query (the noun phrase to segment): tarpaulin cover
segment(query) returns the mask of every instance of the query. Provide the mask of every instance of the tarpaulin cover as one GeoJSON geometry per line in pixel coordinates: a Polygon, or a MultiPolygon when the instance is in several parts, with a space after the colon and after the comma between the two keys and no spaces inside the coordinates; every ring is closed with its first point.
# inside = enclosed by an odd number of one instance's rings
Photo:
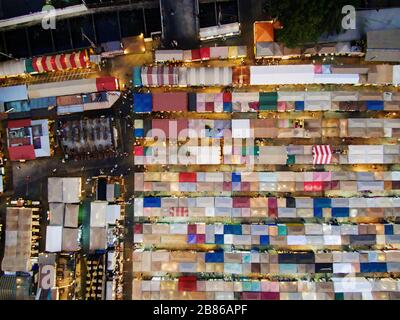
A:
{"type": "Polygon", "coordinates": [[[146,207],[161,207],[161,198],[154,197],[156,198],[150,197],[145,197],[143,206],[146,207]]]}
{"type": "Polygon", "coordinates": [[[188,98],[186,92],[170,92],[168,93],[153,93],[153,111],[187,111],[188,107],[188,98]]]}
{"type": "Polygon", "coordinates": [[[142,70],[140,66],[135,66],[133,69],[133,77],[132,82],[133,80],[133,85],[136,87],[141,87],[143,85],[142,82],[141,74],[142,70]]]}
{"type": "Polygon", "coordinates": [[[366,101],[367,109],[373,111],[380,111],[384,110],[384,101],[366,101]]]}
{"type": "Polygon", "coordinates": [[[182,276],[178,278],[178,291],[196,291],[197,289],[197,278],[193,276],[182,276]]]}
{"type": "Polygon", "coordinates": [[[152,94],[148,93],[136,93],[135,92],[133,102],[134,100],[134,112],[151,112],[152,110],[152,94]]]}
{"type": "Polygon", "coordinates": [[[179,182],[195,182],[197,181],[196,174],[195,172],[180,172],[179,175],[179,182]]]}
{"type": "Polygon", "coordinates": [[[260,92],[259,97],[259,101],[260,105],[259,107],[260,111],[266,111],[264,110],[272,111],[276,111],[277,109],[277,104],[278,96],[277,92],[260,92]]]}
{"type": "Polygon", "coordinates": [[[16,86],[2,87],[0,89],[0,104],[6,102],[17,101],[22,100],[26,100],[28,99],[28,95],[27,86],[25,85],[20,85],[16,86]]]}

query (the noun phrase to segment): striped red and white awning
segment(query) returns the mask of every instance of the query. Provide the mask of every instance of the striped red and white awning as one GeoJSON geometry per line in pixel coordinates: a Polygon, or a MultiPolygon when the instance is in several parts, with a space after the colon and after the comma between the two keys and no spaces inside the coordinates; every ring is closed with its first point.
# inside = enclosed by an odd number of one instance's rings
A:
{"type": "Polygon", "coordinates": [[[161,86],[178,85],[178,75],[177,68],[170,66],[156,66],[152,67],[142,67],[142,82],[144,86],[161,86]]]}
{"type": "Polygon", "coordinates": [[[170,217],[188,217],[188,208],[186,207],[176,207],[174,208],[170,208],[169,213],[170,217]]]}
{"type": "Polygon", "coordinates": [[[32,59],[32,66],[35,72],[41,73],[55,71],[60,71],[64,70],[71,69],[85,68],[89,66],[89,58],[86,51],[81,51],[75,53],[55,55],[51,56],[46,56],[36,57],[32,59]]]}
{"type": "Polygon", "coordinates": [[[332,161],[332,150],[331,146],[327,145],[314,145],[313,148],[313,163],[314,165],[319,164],[330,164],[332,161]]]}

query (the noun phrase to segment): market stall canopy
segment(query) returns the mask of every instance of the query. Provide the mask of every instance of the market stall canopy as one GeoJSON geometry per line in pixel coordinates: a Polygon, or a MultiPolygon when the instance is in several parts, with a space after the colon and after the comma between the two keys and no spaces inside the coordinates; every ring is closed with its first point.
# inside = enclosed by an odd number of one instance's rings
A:
{"type": "Polygon", "coordinates": [[[1,87],[0,88],[0,106],[1,106],[6,102],[24,100],[28,100],[27,87],[26,85],[17,85],[19,86],[1,87]]]}
{"type": "Polygon", "coordinates": [[[103,250],[107,248],[107,232],[105,226],[104,228],[98,227],[91,227],[90,230],[90,244],[89,248],[91,251],[98,250],[103,250]]]}
{"type": "Polygon", "coordinates": [[[44,249],[48,252],[61,252],[62,250],[63,226],[47,226],[46,233],[46,249],[44,249]]]}
{"type": "Polygon", "coordinates": [[[78,204],[66,204],[65,207],[64,226],[64,227],[77,228],[78,226],[79,206],[78,204]]]}
{"type": "Polygon", "coordinates": [[[23,60],[13,60],[7,61],[0,63],[0,77],[5,77],[23,75],[25,72],[25,60],[21,59],[23,60]]]}
{"type": "Polygon", "coordinates": [[[106,216],[106,222],[109,224],[115,224],[115,222],[121,218],[121,206],[119,205],[107,205],[106,216]]]}
{"type": "Polygon", "coordinates": [[[80,249],[79,242],[79,229],[75,228],[63,228],[62,235],[62,251],[68,252],[72,252],[77,251],[80,249]]]}
{"type": "Polygon", "coordinates": [[[34,72],[40,73],[56,71],[61,71],[71,69],[75,69],[86,68],[89,66],[90,62],[88,54],[86,50],[73,53],[48,56],[44,56],[36,57],[32,58],[32,63],[31,67],[27,67],[27,72],[31,73],[34,72]]]}
{"type": "Polygon", "coordinates": [[[103,202],[98,201],[94,202],[91,202],[90,215],[90,226],[98,228],[105,227],[106,225],[107,206],[107,202],[103,202]]]}
{"type": "Polygon", "coordinates": [[[64,222],[64,213],[65,207],[64,203],[49,203],[50,223],[50,225],[55,225],[62,226],[64,222]]]}
{"type": "Polygon", "coordinates": [[[144,86],[169,86],[178,85],[178,70],[176,67],[168,66],[157,66],[153,67],[141,67],[141,81],[144,86]]]}
{"type": "Polygon", "coordinates": [[[81,177],[48,177],[48,201],[51,202],[76,203],[80,203],[81,189],[81,177]]]}
{"type": "Polygon", "coordinates": [[[16,272],[29,272],[31,268],[30,261],[31,254],[32,224],[32,209],[28,208],[12,208],[8,207],[6,210],[6,218],[5,241],[4,255],[2,261],[1,268],[3,271],[16,272]]]}
{"type": "Polygon", "coordinates": [[[257,20],[254,24],[254,41],[255,43],[266,42],[274,42],[275,39],[274,34],[274,29],[275,29],[273,21],[268,21],[262,22],[257,20]]]}

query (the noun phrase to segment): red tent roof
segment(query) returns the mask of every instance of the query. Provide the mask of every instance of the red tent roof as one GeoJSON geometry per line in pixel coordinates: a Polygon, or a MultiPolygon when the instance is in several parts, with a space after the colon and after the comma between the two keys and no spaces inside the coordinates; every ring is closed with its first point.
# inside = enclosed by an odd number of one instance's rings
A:
{"type": "Polygon", "coordinates": [[[31,119],[22,119],[18,120],[14,120],[8,121],[8,128],[13,129],[11,128],[16,128],[29,127],[31,124],[31,119]]]}
{"type": "Polygon", "coordinates": [[[10,160],[14,161],[23,160],[32,160],[36,159],[35,153],[33,145],[26,145],[28,146],[9,147],[8,149],[10,157],[10,160]]]}

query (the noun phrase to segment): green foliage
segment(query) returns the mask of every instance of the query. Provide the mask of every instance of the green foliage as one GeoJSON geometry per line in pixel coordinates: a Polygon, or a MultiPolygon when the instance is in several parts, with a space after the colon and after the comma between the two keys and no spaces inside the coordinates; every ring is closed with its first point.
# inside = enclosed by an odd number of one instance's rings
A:
{"type": "Polygon", "coordinates": [[[270,16],[277,18],[280,21],[284,28],[277,31],[277,37],[278,41],[284,43],[288,48],[293,48],[301,44],[310,43],[314,43],[323,33],[327,32],[331,34],[335,32],[340,32],[343,15],[341,12],[343,6],[350,5],[357,7],[361,4],[361,0],[274,0],[270,0],[266,9],[270,16]]]}

